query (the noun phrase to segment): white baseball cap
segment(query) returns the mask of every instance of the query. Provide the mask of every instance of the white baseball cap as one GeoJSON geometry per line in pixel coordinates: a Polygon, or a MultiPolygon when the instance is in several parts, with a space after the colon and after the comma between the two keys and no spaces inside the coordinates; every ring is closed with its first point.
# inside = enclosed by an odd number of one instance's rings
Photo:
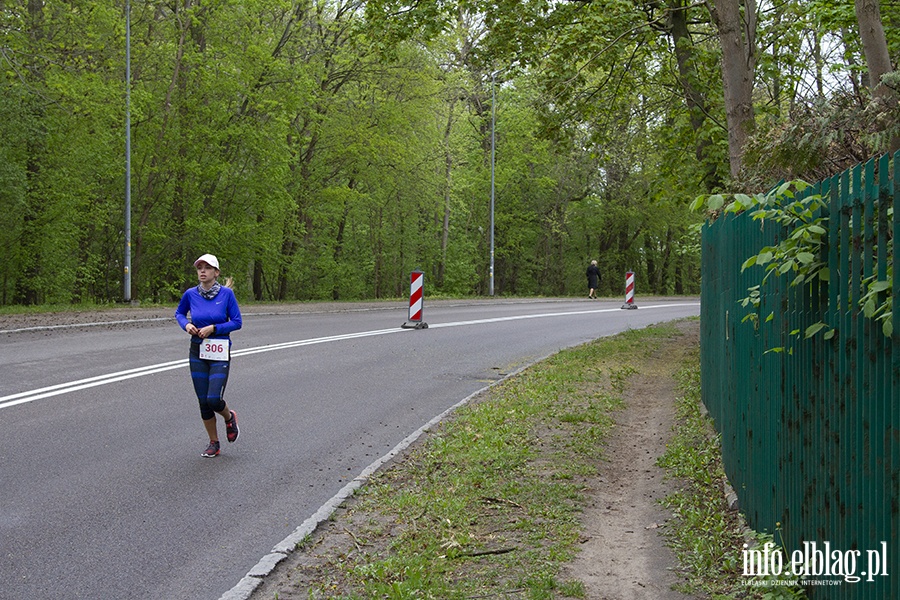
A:
{"type": "Polygon", "coordinates": [[[194,261],[194,266],[197,267],[203,261],[219,271],[219,263],[217,257],[211,254],[204,254],[194,261]]]}

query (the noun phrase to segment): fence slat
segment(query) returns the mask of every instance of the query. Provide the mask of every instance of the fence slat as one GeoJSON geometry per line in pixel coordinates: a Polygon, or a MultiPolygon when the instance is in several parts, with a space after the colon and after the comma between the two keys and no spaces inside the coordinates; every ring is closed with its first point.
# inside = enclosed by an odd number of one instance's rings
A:
{"type": "MultiPolygon", "coordinates": [[[[889,424],[886,437],[890,450],[886,452],[890,458],[890,470],[887,474],[890,485],[890,497],[895,500],[900,494],[900,408],[896,399],[900,396],[900,321],[900,270],[895,265],[892,270],[892,315],[896,324],[891,335],[891,392],[889,399],[891,408],[889,424]]],[[[896,182],[897,166],[900,162],[900,152],[894,154],[893,164],[894,168],[894,176],[892,180],[893,218],[893,236],[894,244],[892,251],[894,256],[897,241],[900,237],[900,216],[897,209],[900,204],[900,185],[896,182]]],[[[896,501],[889,504],[891,524],[889,540],[900,540],[900,514],[896,501]]],[[[900,597],[900,578],[896,560],[892,560],[893,575],[890,584],[891,594],[887,597],[896,598],[900,597]]]]}

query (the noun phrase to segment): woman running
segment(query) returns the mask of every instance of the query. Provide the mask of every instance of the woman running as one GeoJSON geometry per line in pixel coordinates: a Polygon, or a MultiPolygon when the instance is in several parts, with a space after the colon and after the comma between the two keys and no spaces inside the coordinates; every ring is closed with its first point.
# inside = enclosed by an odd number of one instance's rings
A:
{"type": "Polygon", "coordinates": [[[227,406],[223,397],[229,373],[231,340],[230,333],[241,328],[242,322],[240,310],[234,293],[227,285],[223,286],[217,280],[220,272],[217,256],[204,254],[194,262],[200,285],[188,289],[183,295],[175,313],[176,322],[191,336],[189,359],[192,380],[199,403],[202,420],[209,438],[209,445],[200,455],[204,457],[219,456],[220,450],[215,413],[221,415],[225,422],[227,440],[234,443],[239,434],[236,413],[227,406]]]}

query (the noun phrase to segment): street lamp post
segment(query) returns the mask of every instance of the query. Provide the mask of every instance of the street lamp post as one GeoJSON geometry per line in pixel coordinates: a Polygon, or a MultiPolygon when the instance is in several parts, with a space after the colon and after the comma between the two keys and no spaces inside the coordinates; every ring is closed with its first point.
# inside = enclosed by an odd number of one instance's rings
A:
{"type": "Polygon", "coordinates": [[[494,297],[494,268],[495,250],[494,233],[495,187],[495,137],[496,115],[496,98],[495,91],[496,77],[503,69],[491,72],[491,90],[492,94],[491,117],[491,165],[490,198],[490,257],[489,280],[489,295],[494,297]]]}
{"type": "Polygon", "coordinates": [[[130,80],[131,76],[130,51],[130,0],[126,0],[126,96],[125,119],[125,150],[126,154],[125,167],[125,241],[124,274],[124,302],[131,302],[131,133],[130,110],[130,80]]]}

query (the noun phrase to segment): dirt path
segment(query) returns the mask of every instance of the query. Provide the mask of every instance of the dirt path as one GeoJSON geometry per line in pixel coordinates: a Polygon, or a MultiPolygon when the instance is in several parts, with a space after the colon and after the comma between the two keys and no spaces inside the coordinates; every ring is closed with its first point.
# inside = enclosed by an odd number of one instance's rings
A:
{"type": "Polygon", "coordinates": [[[682,323],[683,337],[662,348],[630,379],[625,395],[625,408],[616,415],[616,424],[605,451],[608,462],[601,470],[593,496],[593,503],[584,513],[584,535],[580,553],[561,575],[562,580],[574,579],[584,582],[587,600],[680,600],[690,597],[670,589],[679,579],[672,569],[675,564],[674,554],[665,545],[663,531],[670,514],[657,502],[672,491],[673,482],[664,481],[664,470],[656,465],[656,461],[665,451],[674,424],[675,370],[687,349],[699,343],[699,322],[682,323]]]}

